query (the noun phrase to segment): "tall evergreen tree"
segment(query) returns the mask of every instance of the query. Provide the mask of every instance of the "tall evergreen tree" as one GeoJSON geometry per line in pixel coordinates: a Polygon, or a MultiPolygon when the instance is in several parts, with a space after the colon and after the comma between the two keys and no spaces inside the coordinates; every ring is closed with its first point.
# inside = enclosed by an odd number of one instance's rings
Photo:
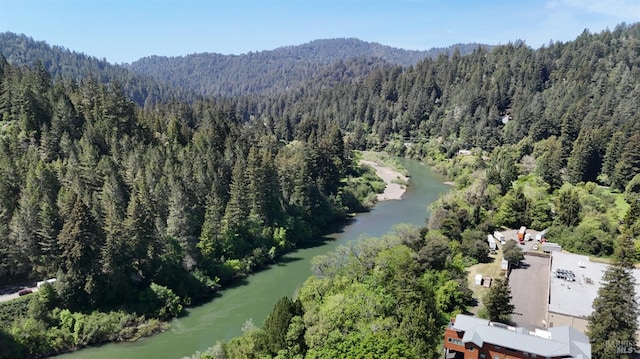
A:
{"type": "Polygon", "coordinates": [[[581,220],[581,204],[580,204],[578,192],[572,189],[568,189],[560,191],[555,201],[557,218],[560,223],[570,227],[578,225],[581,220]]]}
{"type": "Polygon", "coordinates": [[[487,180],[492,184],[500,185],[499,186],[503,196],[511,189],[512,182],[516,180],[518,176],[518,171],[516,165],[517,160],[516,155],[511,148],[505,148],[495,149],[492,155],[490,164],[487,170],[487,180]]]}
{"type": "Polygon", "coordinates": [[[536,168],[536,172],[544,181],[548,183],[550,187],[550,192],[561,187],[562,183],[562,148],[560,143],[555,136],[552,136],[544,141],[543,150],[544,151],[537,159],[536,168]]]}
{"type": "Polygon", "coordinates": [[[503,278],[498,278],[493,281],[491,288],[484,299],[483,303],[487,311],[490,321],[496,322],[509,323],[511,314],[513,314],[514,306],[511,302],[512,297],[510,287],[507,279],[503,278]]]}
{"type": "Polygon", "coordinates": [[[276,304],[273,310],[267,318],[264,325],[265,340],[267,349],[272,355],[276,355],[281,349],[285,349],[287,346],[286,340],[290,322],[293,317],[303,315],[303,312],[301,304],[299,300],[294,301],[287,297],[282,297],[276,304]]]}
{"type": "Polygon", "coordinates": [[[124,224],[126,216],[127,204],[127,194],[124,185],[116,174],[109,174],[105,179],[104,184],[99,195],[101,208],[102,220],[102,228],[105,234],[105,243],[102,249],[101,261],[102,269],[106,276],[106,293],[111,302],[118,302],[130,299],[133,293],[131,289],[131,254],[128,248],[128,239],[125,235],[125,228],[124,224]]]}
{"type": "Polygon", "coordinates": [[[567,175],[569,182],[574,183],[591,181],[595,180],[601,169],[601,158],[598,147],[598,142],[595,134],[593,130],[585,128],[580,134],[573,144],[573,149],[570,156],[567,161],[567,175]]]}
{"type": "Polygon", "coordinates": [[[624,190],[627,184],[636,174],[640,173],[640,146],[637,145],[640,143],[640,134],[635,134],[629,138],[629,141],[624,148],[619,161],[615,166],[611,181],[612,186],[622,191],[624,190]]]}
{"type": "Polygon", "coordinates": [[[214,180],[207,199],[204,221],[197,246],[201,253],[205,259],[217,259],[225,253],[223,251],[224,247],[221,239],[222,229],[222,223],[225,206],[222,197],[219,192],[217,181],[214,180]]]}
{"type": "Polygon", "coordinates": [[[245,173],[245,164],[243,159],[237,159],[232,172],[232,181],[229,190],[229,201],[227,202],[223,219],[223,229],[225,237],[225,250],[229,253],[235,256],[240,256],[245,255],[247,235],[247,220],[249,213],[249,207],[247,199],[247,183],[245,173]]]}
{"type": "Polygon", "coordinates": [[[126,252],[125,261],[131,275],[136,283],[141,283],[150,281],[154,272],[154,263],[158,256],[157,239],[150,200],[143,179],[138,179],[127,208],[126,216],[124,222],[124,235],[126,239],[126,252]]]}
{"type": "Polygon", "coordinates": [[[626,135],[622,132],[615,132],[612,136],[607,146],[603,159],[602,169],[602,173],[604,178],[603,180],[606,184],[610,184],[613,177],[614,170],[616,165],[619,161],[625,146],[626,135]]]}
{"type": "Polygon", "coordinates": [[[589,318],[587,333],[590,339],[593,357],[606,359],[613,358],[632,358],[632,353],[620,353],[620,346],[633,352],[637,346],[636,333],[638,329],[637,317],[640,313],[635,290],[635,278],[631,272],[635,264],[635,250],[632,237],[627,233],[623,233],[616,242],[616,249],[614,253],[613,263],[608,267],[604,274],[597,298],[593,302],[593,311],[589,318]]]}
{"type": "Polygon", "coordinates": [[[69,213],[65,213],[63,226],[58,236],[58,241],[63,259],[60,266],[62,272],[61,285],[57,286],[60,292],[60,296],[67,305],[74,307],[92,305],[100,299],[101,269],[99,265],[100,249],[103,244],[103,236],[95,219],[88,208],[77,194],[71,192],[67,199],[71,209],[69,213]]]}

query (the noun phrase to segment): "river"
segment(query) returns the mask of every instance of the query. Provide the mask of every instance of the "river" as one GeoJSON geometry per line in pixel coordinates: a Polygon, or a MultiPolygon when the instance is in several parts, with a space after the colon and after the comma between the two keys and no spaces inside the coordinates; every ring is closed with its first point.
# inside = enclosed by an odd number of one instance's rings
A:
{"type": "Polygon", "coordinates": [[[333,239],[319,246],[297,250],[286,255],[281,263],[275,264],[270,268],[249,276],[243,283],[221,291],[215,299],[203,305],[189,309],[186,316],[171,321],[168,331],[134,342],[112,343],[62,355],[55,357],[62,359],[101,359],[138,359],[155,358],[178,359],[206,349],[221,340],[228,340],[242,333],[241,328],[246,321],[251,319],[255,325],[261,326],[277,301],[284,296],[292,296],[295,292],[310,275],[310,259],[317,255],[326,253],[334,249],[339,245],[363,236],[378,237],[390,231],[396,223],[407,223],[419,226],[423,225],[427,216],[426,208],[442,193],[448,190],[448,186],[443,184],[443,178],[430,170],[427,166],[412,160],[400,159],[401,163],[407,168],[411,176],[408,189],[400,201],[394,200],[381,202],[370,212],[357,215],[353,221],[338,232],[327,236],[333,239]]]}

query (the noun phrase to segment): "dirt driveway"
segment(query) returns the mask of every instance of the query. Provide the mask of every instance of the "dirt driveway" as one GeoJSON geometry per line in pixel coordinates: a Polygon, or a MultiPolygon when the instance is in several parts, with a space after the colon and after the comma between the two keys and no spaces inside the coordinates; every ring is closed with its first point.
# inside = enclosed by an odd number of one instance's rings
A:
{"type": "Polygon", "coordinates": [[[512,319],[515,323],[530,330],[537,328],[545,328],[546,326],[544,322],[547,309],[547,300],[549,281],[550,262],[548,257],[543,257],[526,255],[520,267],[512,270],[509,279],[512,295],[512,303],[515,307],[512,319]]]}

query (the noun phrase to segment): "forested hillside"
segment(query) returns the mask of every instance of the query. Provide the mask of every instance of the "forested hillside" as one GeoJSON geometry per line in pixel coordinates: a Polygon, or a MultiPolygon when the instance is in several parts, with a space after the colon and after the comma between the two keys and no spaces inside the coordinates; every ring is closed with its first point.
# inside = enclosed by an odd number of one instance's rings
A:
{"type": "Polygon", "coordinates": [[[640,125],[637,99],[640,94],[640,83],[636,80],[640,74],[640,25],[620,25],[613,31],[592,34],[586,31],[573,42],[551,44],[536,51],[521,43],[512,43],[486,51],[480,48],[467,56],[454,55],[425,60],[407,70],[400,67],[375,71],[358,83],[314,91],[305,88],[269,99],[259,100],[258,111],[245,113],[241,116],[261,116],[266,120],[283,120],[299,128],[311,126],[317,118],[330,118],[346,131],[349,145],[354,148],[384,148],[389,145],[401,153],[404,141],[414,142],[417,146],[437,137],[450,156],[460,149],[478,148],[489,151],[501,145],[523,143],[526,154],[531,154],[537,141],[546,140],[543,155],[548,158],[546,179],[557,186],[561,177],[573,182],[596,181],[622,190],[637,171],[640,164],[635,145],[640,135],[640,125]],[[551,150],[559,145],[559,151],[551,150]]]}
{"type": "Polygon", "coordinates": [[[21,35],[7,32],[0,34],[0,53],[10,64],[42,67],[44,71],[48,72],[52,78],[78,81],[92,76],[99,83],[105,83],[118,82],[122,87],[127,97],[140,106],[146,104],[151,105],[168,101],[174,98],[193,101],[196,99],[195,93],[183,89],[162,84],[148,76],[137,74],[128,70],[121,66],[108,63],[105,59],[99,59],[55,45],[50,45],[43,41],[37,41],[25,35],[21,35]]]}
{"type": "MultiPolygon", "coordinates": [[[[135,332],[116,332],[130,329],[114,326],[115,333],[93,327],[104,320],[100,311],[87,317],[72,315],[88,332],[81,333],[63,323],[70,312],[118,309],[163,320],[179,315],[184,305],[206,298],[221,285],[276,260],[284,252],[313,238],[331,222],[345,218],[346,213],[365,210],[373,203],[374,191],[366,182],[351,179],[362,174],[345,148],[340,128],[328,121],[317,121],[315,130],[299,133],[290,141],[282,141],[261,122],[241,122],[228,102],[209,100],[189,105],[172,102],[143,110],[132,102],[117,83],[101,84],[91,77],[76,82],[54,81],[41,65],[31,69],[10,65],[0,56],[0,284],[56,277],[55,291],[39,291],[39,306],[25,318],[2,320],[2,326],[17,338],[15,345],[4,345],[0,356],[39,356],[116,338],[130,338],[135,332]]],[[[126,319],[135,329],[140,319],[126,319]]],[[[117,323],[121,314],[108,315],[117,323]]]]}
{"type": "Polygon", "coordinates": [[[487,45],[473,44],[459,44],[444,48],[435,48],[428,51],[419,51],[398,49],[376,43],[365,42],[357,39],[332,39],[328,40],[317,40],[302,45],[282,47],[274,50],[255,52],[239,55],[224,55],[212,53],[205,53],[176,57],[151,56],[136,61],[127,67],[135,71],[173,85],[190,89],[200,94],[217,96],[260,95],[276,95],[306,84],[313,84],[320,89],[333,81],[352,82],[363,78],[371,71],[393,65],[411,66],[428,57],[435,57],[441,54],[453,54],[455,50],[464,55],[471,52],[478,47],[491,48],[487,45]]]}
{"type": "Polygon", "coordinates": [[[320,88],[331,86],[337,82],[351,82],[359,80],[374,70],[397,65],[410,66],[427,57],[434,57],[440,54],[451,54],[457,51],[461,54],[470,53],[479,46],[489,49],[490,45],[470,44],[458,44],[445,48],[436,48],[426,51],[403,50],[375,43],[370,43],[355,39],[316,40],[306,44],[279,48],[274,50],[238,55],[226,55],[211,53],[194,54],[180,57],[168,57],[154,56],[146,57],[129,64],[111,64],[106,61],[41,41],[37,41],[27,36],[8,32],[0,34],[0,52],[9,63],[33,66],[39,62],[52,77],[78,80],[92,75],[100,83],[119,82],[129,98],[140,106],[165,102],[175,98],[182,101],[194,102],[201,96],[275,95],[311,83],[320,88]]]}
{"type": "MultiPolygon", "coordinates": [[[[434,205],[427,225],[418,231],[404,228],[382,239],[366,239],[313,260],[313,274],[293,300],[281,299],[261,328],[246,326],[245,334],[228,342],[221,342],[193,358],[319,358],[380,356],[434,358],[442,356],[441,335],[447,319],[471,306],[466,266],[489,261],[486,234],[500,228],[515,228],[522,225],[541,230],[549,228],[546,236],[570,251],[605,257],[623,251],[627,265],[638,261],[640,226],[640,158],[636,149],[639,136],[638,106],[640,59],[640,24],[595,34],[585,32],[574,41],[533,50],[519,43],[496,47],[490,53],[480,49],[466,56],[445,56],[421,62],[415,68],[382,70],[368,76],[362,83],[308,93],[303,91],[265,103],[260,115],[283,118],[299,130],[312,126],[315,118],[332,118],[348,131],[346,137],[348,148],[384,149],[392,153],[420,158],[455,180],[455,189],[441,197],[434,205]]],[[[626,340],[630,347],[635,346],[635,325],[629,324],[638,311],[626,286],[620,290],[604,289],[599,314],[592,318],[594,357],[608,357],[606,340],[626,340]],[[612,306],[630,316],[618,319],[609,315],[612,306]]],[[[485,296],[478,314],[508,322],[513,308],[503,301],[504,312],[492,313],[490,296],[485,296]]],[[[503,246],[505,257],[517,264],[523,255],[514,241],[510,255],[503,246]]]]}
{"type": "MultiPolygon", "coordinates": [[[[0,56],[0,282],[56,276],[55,290],[44,290],[26,307],[23,302],[16,321],[4,320],[2,353],[18,357],[43,355],[102,341],[136,337],[98,330],[124,321],[139,329],[140,315],[164,319],[180,314],[182,306],[204,297],[218,286],[269,262],[351,211],[366,209],[372,188],[353,160],[353,149],[376,149],[426,160],[456,179],[457,191],[442,198],[425,229],[374,248],[354,264],[350,254],[335,272],[318,273],[323,280],[310,280],[315,289],[301,292],[301,304],[282,303],[288,322],[277,327],[292,333],[284,344],[260,347],[263,353],[274,356],[283,349],[310,357],[359,353],[378,343],[410,356],[437,355],[436,329],[443,323],[441,316],[464,310],[468,292],[461,280],[464,264],[486,260],[487,245],[476,240],[495,228],[525,222],[546,229],[569,249],[598,256],[609,256],[620,233],[639,235],[640,131],[640,24],[624,25],[594,35],[586,31],[571,43],[553,43],[535,51],[520,41],[488,50],[479,47],[465,56],[458,52],[425,59],[409,67],[360,58],[336,61],[294,77],[303,81],[279,93],[208,98],[170,96],[142,102],[128,95],[132,82],[122,82],[107,63],[85,58],[99,67],[94,74],[52,75],[47,69],[64,67],[44,43],[38,51],[13,52],[12,65],[0,56]],[[377,304],[371,311],[358,311],[342,300],[351,292],[377,304]],[[324,322],[321,313],[340,316],[338,308],[354,309],[339,321],[324,322]],[[446,253],[437,263],[426,263],[425,254],[446,253]],[[459,149],[472,149],[474,155],[463,161],[456,156],[459,149]],[[315,293],[329,295],[335,302],[313,297],[315,293]],[[438,306],[420,299],[435,296],[438,306]],[[411,313],[427,313],[416,319],[411,313]]],[[[240,78],[235,85],[250,93],[263,85],[240,78]]],[[[259,342],[249,341],[235,348],[242,351],[259,342]]],[[[265,64],[247,61],[265,72],[265,64]]],[[[213,91],[218,82],[198,91],[213,91]]]]}

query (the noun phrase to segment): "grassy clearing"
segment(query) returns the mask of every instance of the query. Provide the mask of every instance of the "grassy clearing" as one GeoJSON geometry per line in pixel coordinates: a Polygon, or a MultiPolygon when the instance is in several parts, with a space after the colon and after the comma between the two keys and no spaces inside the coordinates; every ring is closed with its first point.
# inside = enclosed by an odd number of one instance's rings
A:
{"type": "Polygon", "coordinates": [[[478,263],[467,268],[468,274],[468,284],[473,293],[473,297],[477,300],[478,304],[477,306],[469,308],[470,312],[475,313],[482,307],[482,299],[489,290],[489,288],[482,286],[475,285],[475,275],[480,274],[484,277],[490,277],[494,280],[506,274],[501,268],[502,254],[501,250],[497,250],[495,254],[491,254],[490,257],[492,261],[488,263],[478,263]]]}
{"type": "Polygon", "coordinates": [[[607,190],[615,199],[615,205],[618,210],[618,214],[620,218],[624,218],[624,217],[630,206],[629,203],[626,202],[624,198],[624,194],[620,193],[614,193],[607,189],[607,190]]]}

